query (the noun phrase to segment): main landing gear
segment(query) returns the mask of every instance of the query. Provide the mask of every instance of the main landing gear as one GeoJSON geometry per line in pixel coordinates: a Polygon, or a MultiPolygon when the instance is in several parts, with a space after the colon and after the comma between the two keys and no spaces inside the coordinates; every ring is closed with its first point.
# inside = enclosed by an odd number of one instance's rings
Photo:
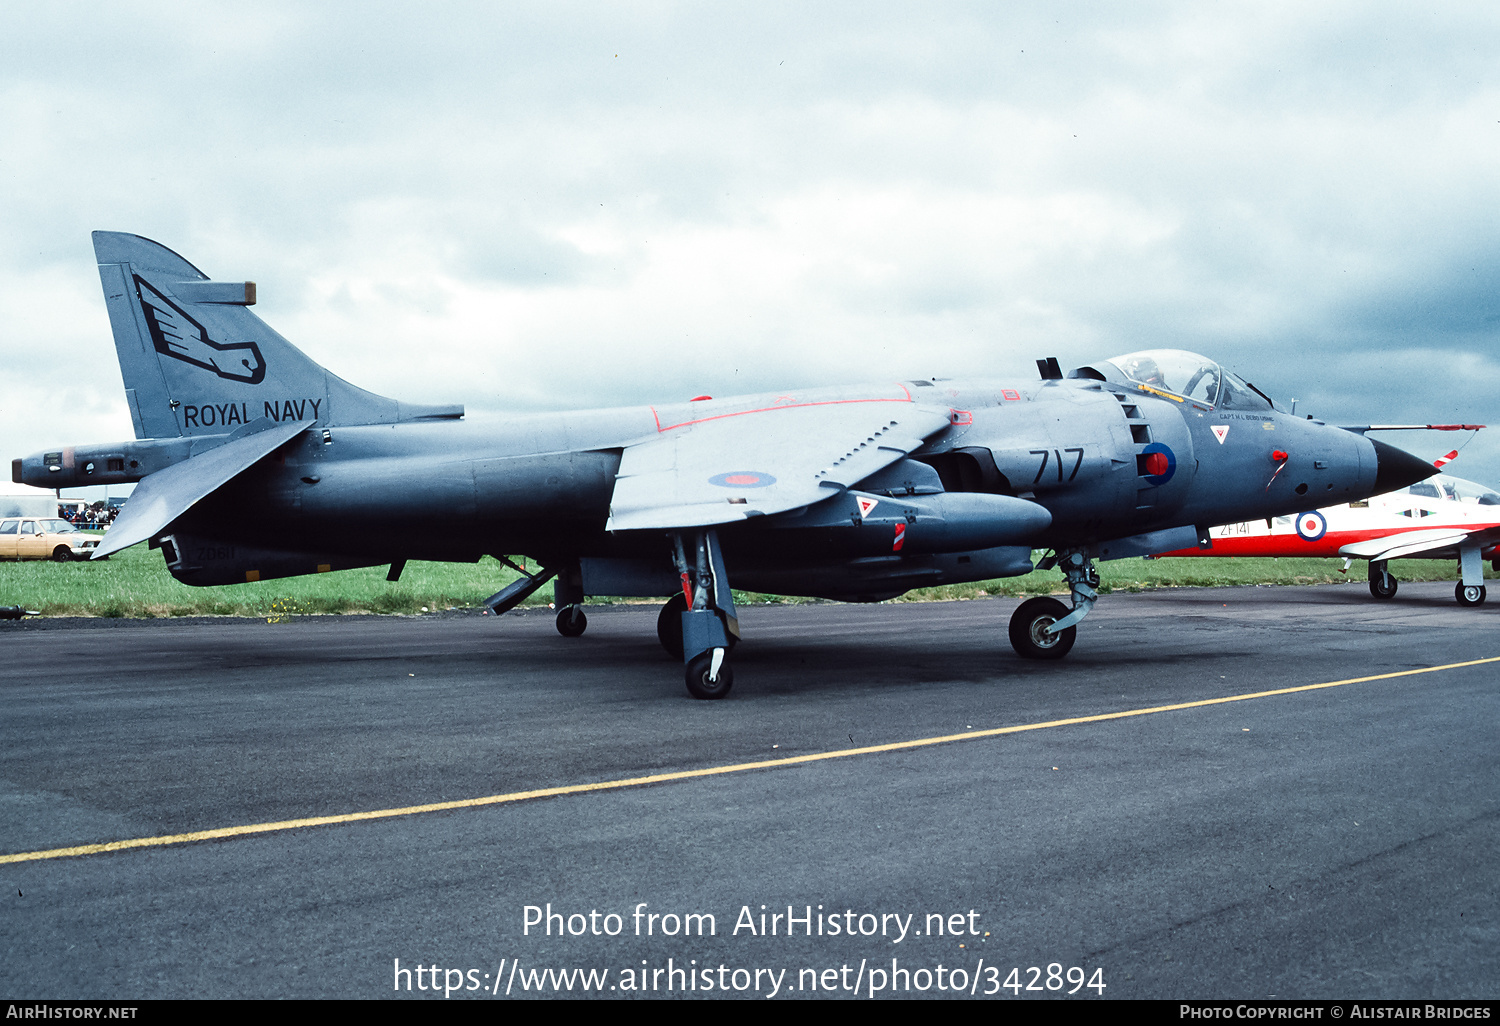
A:
{"type": "Polygon", "coordinates": [[[1454,592],[1459,605],[1465,607],[1476,607],[1484,603],[1486,596],[1486,589],[1484,585],[1482,551],[1480,546],[1476,544],[1460,545],[1459,558],[1461,580],[1454,592]]]}
{"type": "Polygon", "coordinates": [[[1455,594],[1458,604],[1465,607],[1476,607],[1483,604],[1486,598],[1486,587],[1482,585],[1466,585],[1460,582],[1456,585],[1455,594]]]}
{"type": "MultiPolygon", "coordinates": [[[[1487,590],[1484,584],[1481,550],[1478,545],[1462,545],[1460,549],[1460,566],[1461,580],[1455,587],[1455,598],[1460,607],[1471,608],[1480,606],[1486,601],[1487,590]]],[[[1385,560],[1371,562],[1369,566],[1369,588],[1372,596],[1378,599],[1387,600],[1395,596],[1398,589],[1398,581],[1389,571],[1385,560]]]]}
{"type": "Polygon", "coordinates": [[[1067,550],[1047,557],[1038,563],[1038,570],[1060,565],[1069,584],[1073,604],[1071,609],[1056,599],[1045,597],[1034,598],[1022,603],[1013,613],[1009,626],[1009,637],[1014,650],[1024,658],[1043,660],[1061,659],[1070,651],[1076,641],[1076,624],[1089,614],[1098,598],[1099,574],[1085,550],[1067,550]]]}
{"type": "Polygon", "coordinates": [[[697,699],[719,699],[727,696],[733,685],[733,674],[728,655],[739,635],[737,616],[716,532],[709,530],[689,536],[686,543],[682,534],[673,535],[673,556],[684,590],[667,602],[658,617],[658,637],[664,649],[685,662],[685,687],[697,699]]]}

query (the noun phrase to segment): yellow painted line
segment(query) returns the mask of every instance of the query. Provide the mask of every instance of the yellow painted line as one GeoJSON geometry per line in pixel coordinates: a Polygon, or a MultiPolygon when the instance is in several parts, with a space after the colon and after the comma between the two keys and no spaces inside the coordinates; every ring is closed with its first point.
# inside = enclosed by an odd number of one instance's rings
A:
{"type": "Polygon", "coordinates": [[[1043,729],[1116,720],[1417,675],[1499,662],[1500,656],[1464,662],[1202,700],[996,728],[842,750],[582,784],[568,785],[474,798],[387,809],[286,820],[46,850],[0,855],[0,864],[33,861],[252,835],[309,827],[393,818],[432,812],[470,808],[633,787],[817,762],[840,758],[906,750],[1043,729]]]}

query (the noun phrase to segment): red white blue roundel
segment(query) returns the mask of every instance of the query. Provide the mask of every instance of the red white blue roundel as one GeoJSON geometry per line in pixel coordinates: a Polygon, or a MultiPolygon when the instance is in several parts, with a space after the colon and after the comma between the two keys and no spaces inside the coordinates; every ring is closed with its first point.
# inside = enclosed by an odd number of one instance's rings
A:
{"type": "Polygon", "coordinates": [[[1142,475],[1146,482],[1154,486],[1164,485],[1174,477],[1177,464],[1174,452],[1163,443],[1150,443],[1143,448],[1140,458],[1140,463],[1142,475]]]}
{"type": "Polygon", "coordinates": [[[1301,513],[1296,520],[1296,530],[1299,537],[1310,542],[1317,541],[1325,535],[1327,528],[1326,520],[1322,514],[1315,511],[1301,513]]]}
{"type": "Polygon", "coordinates": [[[746,470],[718,474],[709,478],[708,483],[721,487],[734,488],[756,488],[769,486],[777,482],[773,475],[762,472],[746,470]]]}

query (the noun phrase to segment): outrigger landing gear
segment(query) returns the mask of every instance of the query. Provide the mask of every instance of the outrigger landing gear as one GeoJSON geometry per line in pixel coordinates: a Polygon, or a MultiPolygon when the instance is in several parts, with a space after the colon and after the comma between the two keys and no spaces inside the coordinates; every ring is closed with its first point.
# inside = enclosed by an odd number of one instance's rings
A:
{"type": "Polygon", "coordinates": [[[587,618],[581,606],[574,604],[561,607],[557,615],[556,624],[558,632],[565,637],[577,637],[582,635],[587,627],[587,618]]]}
{"type": "Polygon", "coordinates": [[[1048,556],[1038,563],[1038,570],[1060,565],[1070,586],[1073,603],[1071,611],[1059,600],[1044,597],[1034,598],[1021,604],[1013,614],[1009,626],[1009,637],[1015,651],[1026,659],[1060,659],[1070,651],[1076,639],[1076,624],[1089,614],[1098,598],[1099,575],[1086,550],[1074,549],[1048,556]]]}
{"type": "Polygon", "coordinates": [[[556,625],[558,632],[565,637],[577,637],[582,635],[587,627],[587,619],[582,608],[584,597],[581,572],[578,562],[574,562],[558,571],[554,584],[554,604],[558,610],[556,625]]]}
{"type": "Polygon", "coordinates": [[[692,696],[701,699],[718,699],[727,696],[733,685],[733,674],[728,662],[729,651],[739,634],[737,618],[716,532],[709,530],[691,536],[692,558],[691,562],[681,534],[673,536],[673,555],[683,586],[679,633],[675,635],[663,627],[662,620],[674,606],[677,597],[668,602],[658,622],[658,635],[665,649],[675,640],[684,659],[686,687],[692,696]]]}
{"type": "Polygon", "coordinates": [[[1398,580],[1387,570],[1387,563],[1383,560],[1370,562],[1368,573],[1370,594],[1375,598],[1385,600],[1393,598],[1398,591],[1398,580]]]}

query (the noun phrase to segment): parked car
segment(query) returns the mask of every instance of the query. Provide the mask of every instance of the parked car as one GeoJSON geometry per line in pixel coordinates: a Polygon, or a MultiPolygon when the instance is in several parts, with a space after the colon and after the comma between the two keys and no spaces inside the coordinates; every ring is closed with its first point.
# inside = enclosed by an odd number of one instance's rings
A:
{"type": "Polygon", "coordinates": [[[50,559],[61,562],[88,558],[101,541],[103,536],[83,532],[64,519],[11,518],[0,521],[0,559],[50,559]]]}

